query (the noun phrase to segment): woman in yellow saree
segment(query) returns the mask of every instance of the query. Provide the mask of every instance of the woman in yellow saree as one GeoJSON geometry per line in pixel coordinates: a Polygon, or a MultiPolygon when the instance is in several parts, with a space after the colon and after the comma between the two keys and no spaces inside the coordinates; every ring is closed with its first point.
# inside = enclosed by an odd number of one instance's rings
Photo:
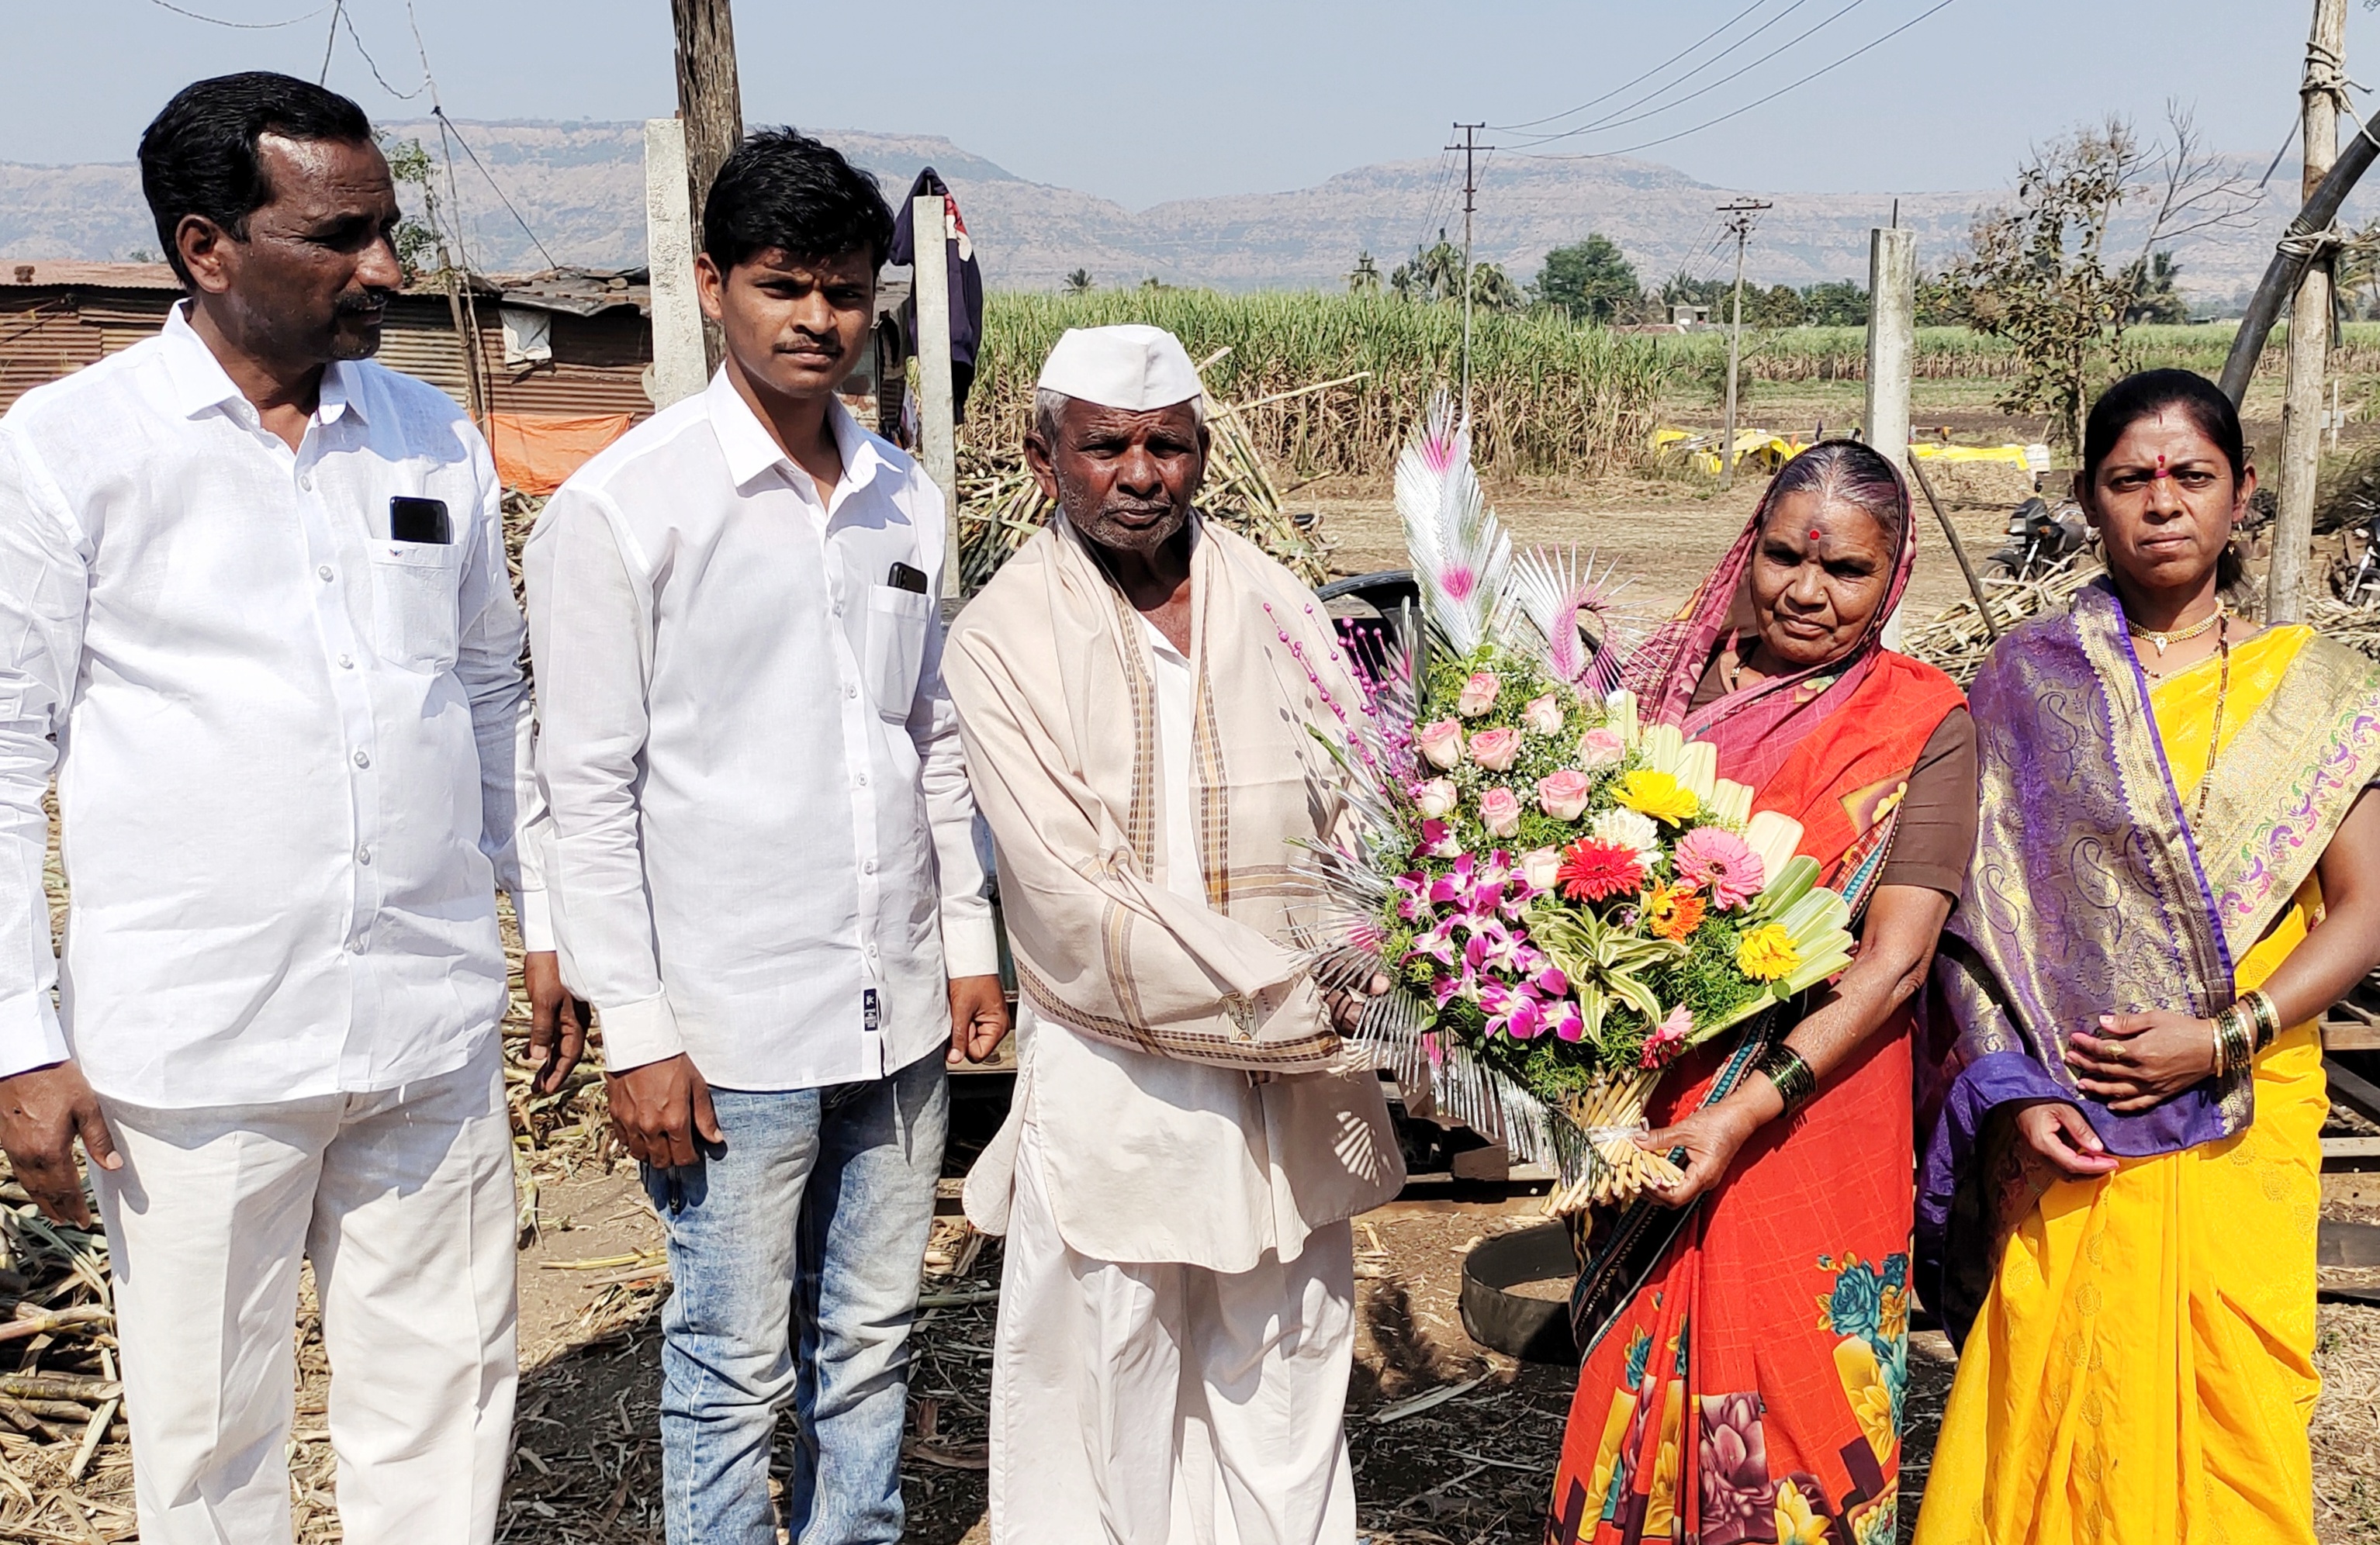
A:
{"type": "Polygon", "coordinates": [[[2312,1363],[2320,1129],[2326,1108],[2317,1030],[2319,1013],[2380,960],[2380,802],[2362,797],[2380,766],[2380,670],[2301,625],[2256,629],[2220,598],[2237,566],[2228,542],[2254,484],[2233,407],[2208,381],[2183,371],[2155,371],[2118,383],[2091,414],[2077,489],[2105,545],[2109,574],[2059,615],[2010,633],[1971,690],[1982,750],[1982,823],[1974,863],[1937,971],[1958,1040],[1943,1062],[1951,1081],[1925,1165],[1919,1211],[1918,1280],[1962,1347],[1917,1527],[1917,1545],[2313,1545],[2308,1421],[2318,1383],[2312,1363]]]}

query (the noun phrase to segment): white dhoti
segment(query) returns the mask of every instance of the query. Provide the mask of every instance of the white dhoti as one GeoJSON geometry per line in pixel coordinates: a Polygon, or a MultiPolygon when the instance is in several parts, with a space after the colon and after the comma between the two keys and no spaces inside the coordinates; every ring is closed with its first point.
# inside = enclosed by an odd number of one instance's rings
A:
{"type": "Polygon", "coordinates": [[[990,1524],[995,1545],[1353,1545],[1357,1519],[1341,1417],[1352,1362],[1354,1323],[1351,1230],[1345,1220],[1313,1229],[1293,1261],[1267,1252],[1254,1269],[1231,1274],[1177,1263],[1125,1264],[1088,1259],[1064,1245],[1050,1204],[1035,1129],[1027,1124],[1019,1145],[1006,1243],[990,1405],[990,1524]]]}

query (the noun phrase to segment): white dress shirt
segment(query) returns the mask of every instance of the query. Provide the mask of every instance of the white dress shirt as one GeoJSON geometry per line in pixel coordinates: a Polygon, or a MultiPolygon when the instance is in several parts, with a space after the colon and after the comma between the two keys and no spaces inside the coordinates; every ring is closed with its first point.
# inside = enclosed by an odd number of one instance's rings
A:
{"type": "Polygon", "coordinates": [[[554,824],[549,887],[566,978],[601,1013],[607,1066],[616,1070],[685,1053],[711,1084],[782,1091],[882,1077],[948,1044],[946,976],[992,973],[998,962],[954,714],[941,678],[943,500],[907,455],[830,408],[844,474],[825,502],[722,372],[703,392],[658,414],[579,469],[545,508],[525,552],[540,722],[538,771],[554,824]],[[887,583],[896,563],[929,576],[921,593],[887,583]]]}
{"type": "Polygon", "coordinates": [[[436,389],[370,362],[331,365],[297,452],[267,428],[177,308],[161,334],[23,397],[0,422],[0,1075],[74,1056],[99,1092],[137,1104],[173,1109],[379,1091],[462,1068],[505,1012],[507,995],[493,887],[518,889],[515,780],[529,706],[518,662],[523,626],[505,575],[495,474],[483,441],[436,389]],[[42,876],[47,827],[42,803],[55,766],[70,900],[62,977],[52,953],[42,876]],[[398,495],[443,500],[452,538],[445,544],[390,540],[390,499],[398,495]]]}

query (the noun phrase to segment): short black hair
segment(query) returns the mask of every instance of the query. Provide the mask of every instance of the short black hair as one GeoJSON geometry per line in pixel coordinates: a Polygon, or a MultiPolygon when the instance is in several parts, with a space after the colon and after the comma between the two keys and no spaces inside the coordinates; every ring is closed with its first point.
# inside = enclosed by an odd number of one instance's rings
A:
{"type": "Polygon", "coordinates": [[[725,159],[707,193],[702,216],[702,250],[722,272],[772,247],[802,260],[831,260],[866,249],[872,268],[881,268],[891,251],[894,219],[873,175],[854,166],[837,150],[789,127],[753,130],[725,159]]]}
{"type": "Polygon", "coordinates": [[[203,216],[237,239],[246,239],[246,219],[272,198],[257,148],[266,132],[298,139],[371,143],[373,131],[365,112],[350,99],[313,83],[275,72],[251,71],[212,78],[193,83],[176,93],[144,131],[138,148],[142,187],[167,260],[186,286],[192,283],[178,253],[177,228],[188,215],[203,216]]]}

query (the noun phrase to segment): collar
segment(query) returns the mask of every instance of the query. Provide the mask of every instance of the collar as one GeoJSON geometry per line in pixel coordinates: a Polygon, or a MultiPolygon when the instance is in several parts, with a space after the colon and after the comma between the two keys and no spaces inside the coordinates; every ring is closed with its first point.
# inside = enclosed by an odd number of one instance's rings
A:
{"type": "MultiPolygon", "coordinates": [[[[176,408],[186,417],[194,417],[210,408],[237,404],[252,416],[254,411],[210,348],[188,321],[188,298],[173,304],[160,335],[161,353],[172,388],[176,408]]],[[[350,367],[345,362],[334,362],[326,367],[319,391],[315,421],[327,426],[352,411],[360,421],[369,421],[358,389],[360,381],[350,379],[350,367]]]]}
{"type": "MultiPolygon", "coordinates": [[[[771,469],[783,468],[788,482],[799,491],[815,488],[810,478],[796,465],[721,368],[705,389],[705,404],[733,481],[739,490],[771,469]]],[[[858,426],[836,397],[828,404],[827,421],[844,467],[838,491],[857,491],[889,465],[879,450],[876,439],[858,426]]]]}

